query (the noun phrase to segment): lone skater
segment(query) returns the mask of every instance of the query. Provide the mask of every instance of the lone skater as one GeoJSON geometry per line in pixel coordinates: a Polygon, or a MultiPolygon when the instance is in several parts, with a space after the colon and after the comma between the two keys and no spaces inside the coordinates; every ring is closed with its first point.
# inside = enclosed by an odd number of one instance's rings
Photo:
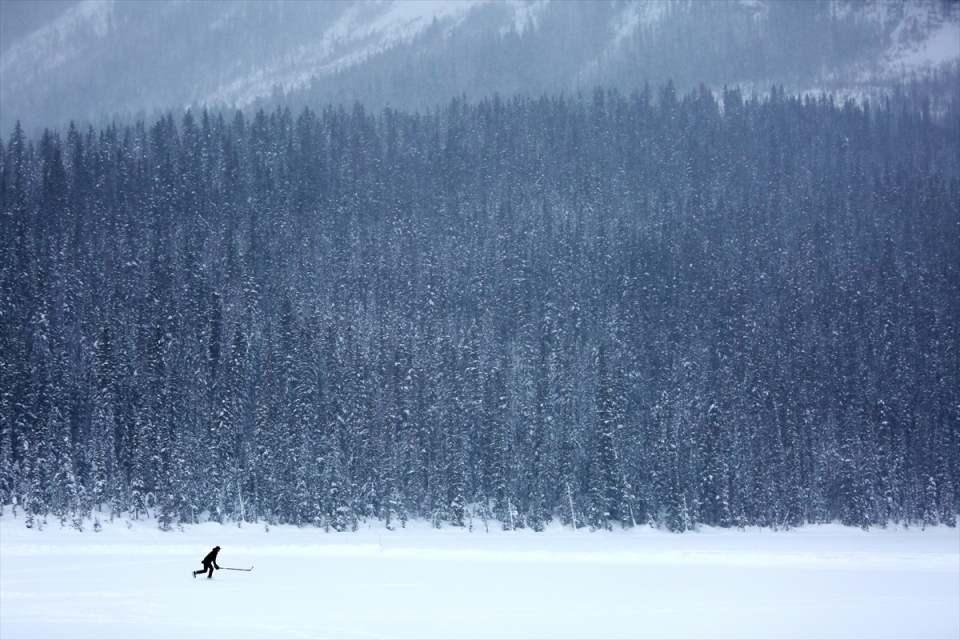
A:
{"type": "Polygon", "coordinates": [[[193,577],[196,578],[198,574],[208,573],[208,579],[212,578],[214,569],[215,567],[218,571],[220,568],[216,561],[220,548],[219,546],[215,546],[202,560],[203,568],[197,571],[193,571],[193,577]]]}

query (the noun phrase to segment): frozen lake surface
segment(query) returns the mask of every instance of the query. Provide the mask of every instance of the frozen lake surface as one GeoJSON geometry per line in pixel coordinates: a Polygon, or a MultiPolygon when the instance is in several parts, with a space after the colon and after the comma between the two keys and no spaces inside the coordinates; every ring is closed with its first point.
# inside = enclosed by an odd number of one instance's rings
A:
{"type": "Polygon", "coordinates": [[[420,523],[392,533],[378,524],[350,533],[325,533],[319,529],[205,524],[163,534],[152,523],[116,521],[99,532],[65,529],[52,519],[42,532],[30,530],[8,513],[0,519],[0,638],[481,638],[960,638],[960,531],[951,528],[860,530],[829,525],[787,531],[706,529],[678,535],[650,529],[594,533],[554,527],[543,533],[445,529],[434,530],[420,523]],[[252,572],[219,571],[211,581],[189,575],[213,545],[221,545],[220,566],[255,567],[252,572]]]}

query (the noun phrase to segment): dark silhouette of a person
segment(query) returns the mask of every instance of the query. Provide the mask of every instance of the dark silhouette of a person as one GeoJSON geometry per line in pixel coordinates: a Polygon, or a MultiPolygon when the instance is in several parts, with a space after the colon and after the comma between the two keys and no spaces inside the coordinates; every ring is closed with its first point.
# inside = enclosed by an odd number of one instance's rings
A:
{"type": "Polygon", "coordinates": [[[208,579],[212,578],[214,569],[215,568],[219,570],[220,568],[216,561],[217,555],[220,550],[220,546],[216,546],[202,559],[203,568],[197,571],[193,571],[193,577],[195,577],[206,572],[208,579]]]}

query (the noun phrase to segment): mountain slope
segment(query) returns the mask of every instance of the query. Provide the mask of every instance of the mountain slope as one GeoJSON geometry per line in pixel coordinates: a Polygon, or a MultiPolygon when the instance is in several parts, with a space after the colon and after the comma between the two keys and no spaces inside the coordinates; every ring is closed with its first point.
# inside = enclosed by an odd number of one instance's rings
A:
{"type": "MultiPolygon", "coordinates": [[[[0,124],[7,130],[17,118],[33,126],[196,104],[244,106],[282,94],[296,104],[360,99],[377,106],[385,104],[421,108],[460,95],[588,89],[599,83],[631,89],[672,79],[678,86],[781,83],[798,90],[821,87],[831,89],[884,85],[918,74],[955,68],[960,57],[960,8],[950,2],[778,2],[754,0],[704,2],[687,0],[639,2],[617,0],[577,3],[554,0],[374,1],[331,0],[321,3],[268,1],[207,2],[86,0],[68,6],[60,15],[28,33],[5,33],[0,51],[0,124]]],[[[13,5],[3,3],[0,12],[11,13],[13,5]]]]}

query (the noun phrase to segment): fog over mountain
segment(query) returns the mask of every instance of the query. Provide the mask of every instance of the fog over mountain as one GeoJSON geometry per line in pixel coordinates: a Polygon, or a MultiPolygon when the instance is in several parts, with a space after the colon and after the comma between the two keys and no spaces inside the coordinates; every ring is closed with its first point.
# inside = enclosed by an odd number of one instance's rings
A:
{"type": "Polygon", "coordinates": [[[240,1],[208,2],[86,0],[82,2],[34,3],[6,0],[0,6],[0,124],[7,132],[18,118],[29,128],[197,105],[240,107],[281,102],[294,107],[360,100],[372,107],[428,108],[463,94],[469,97],[587,91],[598,85],[630,90],[671,80],[682,90],[704,83],[715,90],[734,83],[758,92],[780,83],[791,91],[824,91],[870,95],[906,80],[956,75],[960,56],[960,4],[938,0],[911,2],[769,2],[765,0],[646,2],[616,0],[578,3],[552,0],[376,1],[331,0],[323,2],[240,1]]]}

